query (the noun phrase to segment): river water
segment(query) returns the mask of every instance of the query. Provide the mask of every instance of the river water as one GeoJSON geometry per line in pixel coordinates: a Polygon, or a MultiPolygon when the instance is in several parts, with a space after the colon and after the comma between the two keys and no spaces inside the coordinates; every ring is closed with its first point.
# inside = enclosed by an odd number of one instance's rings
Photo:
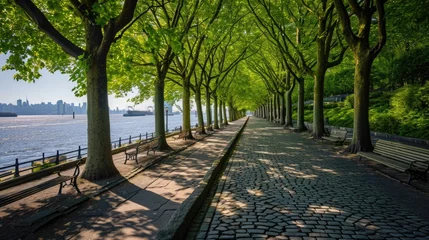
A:
{"type": "MultiPolygon", "coordinates": [[[[28,116],[20,116],[13,118],[0,118],[0,166],[13,164],[16,158],[21,162],[34,159],[41,158],[43,152],[47,156],[54,155],[57,150],[64,152],[77,150],[79,145],[83,148],[87,146],[87,120],[86,115],[76,115],[75,120],[69,115],[32,115],[28,116]]],[[[130,135],[135,136],[143,135],[147,132],[154,132],[154,115],[134,117],[124,117],[119,114],[110,114],[111,141],[116,141],[120,137],[127,140],[130,135]]],[[[182,115],[168,116],[168,124],[170,130],[182,125],[182,115]]],[[[195,115],[191,115],[191,124],[195,125],[197,119],[195,115]]]]}

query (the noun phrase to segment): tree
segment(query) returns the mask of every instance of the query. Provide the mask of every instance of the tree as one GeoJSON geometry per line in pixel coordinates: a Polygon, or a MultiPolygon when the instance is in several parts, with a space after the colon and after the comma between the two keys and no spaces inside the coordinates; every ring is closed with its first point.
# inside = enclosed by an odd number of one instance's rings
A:
{"type": "MultiPolygon", "coordinates": [[[[22,10],[17,12],[9,3],[2,3],[1,8],[11,10],[1,16],[2,24],[7,22],[12,29],[1,29],[2,43],[2,52],[11,52],[6,69],[16,69],[19,73],[16,78],[32,81],[40,76],[38,69],[45,67],[52,71],[59,70],[64,73],[71,73],[74,80],[78,81],[77,93],[81,95],[87,92],[88,108],[88,151],[86,164],[82,177],[89,180],[96,180],[109,177],[118,173],[112,159],[110,140],[110,123],[109,123],[107,62],[109,51],[113,43],[119,40],[124,32],[133,24],[134,12],[137,5],[137,0],[114,1],[101,3],[92,0],[84,1],[74,0],[67,2],[46,1],[35,4],[30,0],[14,0],[14,4],[22,10]],[[39,65],[33,70],[29,69],[30,64],[39,65]],[[20,29],[15,27],[17,22],[24,28],[20,29]],[[66,54],[58,54],[59,48],[66,54]],[[73,70],[68,64],[76,65],[73,70]],[[24,22],[25,14],[28,19],[24,22]],[[51,45],[56,44],[57,48],[51,45]]],[[[137,18],[143,17],[147,10],[140,12],[137,18]]]]}
{"type": "Polygon", "coordinates": [[[381,51],[386,42],[386,23],[384,5],[387,0],[365,0],[361,1],[353,0],[347,0],[353,15],[358,21],[355,25],[357,29],[356,34],[353,30],[353,26],[349,12],[347,10],[343,0],[334,0],[344,36],[354,55],[355,66],[354,89],[354,115],[353,136],[352,141],[347,150],[353,153],[360,151],[372,151],[373,147],[371,142],[369,122],[369,98],[371,66],[374,60],[381,51]],[[377,24],[378,40],[372,47],[370,40],[371,25],[373,24],[373,15],[377,12],[377,24]]]}

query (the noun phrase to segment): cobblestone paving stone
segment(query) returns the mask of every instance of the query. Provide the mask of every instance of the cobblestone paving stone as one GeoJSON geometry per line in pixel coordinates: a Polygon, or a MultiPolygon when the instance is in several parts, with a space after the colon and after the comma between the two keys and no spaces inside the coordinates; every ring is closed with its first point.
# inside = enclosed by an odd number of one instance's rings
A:
{"type": "Polygon", "coordinates": [[[429,214],[419,214],[420,209],[428,209],[429,197],[362,166],[353,161],[339,157],[332,153],[326,145],[322,145],[316,141],[309,140],[296,133],[290,133],[262,119],[252,117],[249,122],[244,134],[221,179],[210,207],[195,239],[372,239],[429,239],[429,214]]]}

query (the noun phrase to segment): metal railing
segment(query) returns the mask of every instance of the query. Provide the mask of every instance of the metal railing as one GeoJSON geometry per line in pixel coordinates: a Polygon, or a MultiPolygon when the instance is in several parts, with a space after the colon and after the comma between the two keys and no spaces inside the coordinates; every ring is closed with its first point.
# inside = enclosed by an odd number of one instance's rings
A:
{"type": "MultiPolygon", "coordinates": [[[[57,165],[65,161],[81,159],[87,155],[87,148],[83,148],[79,145],[78,148],[79,149],[66,152],[61,152],[57,150],[55,155],[51,155],[47,156],[43,152],[41,158],[34,159],[20,162],[18,158],[14,159],[16,163],[0,167],[0,178],[5,177],[12,175],[15,177],[19,177],[21,173],[29,171],[33,171],[37,169],[41,170],[42,169],[57,165]]],[[[136,136],[129,135],[128,137],[119,137],[119,139],[111,142],[111,148],[114,149],[121,147],[124,145],[131,144],[137,141],[148,141],[154,138],[155,133],[153,132],[149,133],[147,132],[144,134],[140,134],[136,136]]],[[[173,133],[182,130],[182,125],[173,129],[167,129],[167,133],[173,133]]]]}

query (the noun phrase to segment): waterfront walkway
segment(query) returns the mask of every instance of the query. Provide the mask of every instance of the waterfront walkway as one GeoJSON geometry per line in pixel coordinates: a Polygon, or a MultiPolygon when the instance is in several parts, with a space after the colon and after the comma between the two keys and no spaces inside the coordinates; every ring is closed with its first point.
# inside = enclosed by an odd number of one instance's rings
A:
{"type": "MultiPolygon", "coordinates": [[[[157,232],[166,225],[171,216],[180,204],[188,197],[228,143],[245,122],[245,118],[231,123],[222,130],[217,132],[190,146],[194,141],[188,141],[167,139],[170,145],[175,149],[186,146],[186,149],[165,159],[113,188],[79,205],[77,209],[68,214],[38,228],[38,221],[27,225],[26,219],[34,218],[34,214],[39,216],[43,222],[43,211],[47,212],[51,208],[57,208],[61,210],[65,201],[75,201],[83,196],[78,196],[72,188],[65,189],[64,196],[54,197],[58,188],[52,188],[2,208],[0,212],[0,239],[147,239],[154,239],[157,232]]],[[[124,153],[114,155],[114,162],[124,177],[137,166],[131,161],[124,165],[124,153]]],[[[81,190],[87,195],[112,181],[116,181],[118,177],[96,183],[80,180],[81,190]]],[[[154,156],[148,157],[142,155],[139,161],[143,164],[159,157],[164,153],[158,153],[154,156]]]]}
{"type": "Polygon", "coordinates": [[[328,145],[309,139],[307,134],[291,133],[265,120],[253,117],[249,121],[233,157],[229,161],[223,176],[220,180],[214,197],[202,221],[193,223],[200,226],[196,232],[188,234],[188,239],[316,239],[429,239],[429,196],[385,176],[364,165],[335,153],[328,145]]]}

